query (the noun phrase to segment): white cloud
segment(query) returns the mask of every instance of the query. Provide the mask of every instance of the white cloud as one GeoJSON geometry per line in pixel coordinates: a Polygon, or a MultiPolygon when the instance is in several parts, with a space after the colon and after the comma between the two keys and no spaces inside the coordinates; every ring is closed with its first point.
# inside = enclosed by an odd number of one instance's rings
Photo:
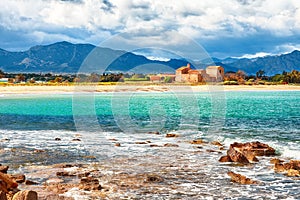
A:
{"type": "Polygon", "coordinates": [[[32,34],[32,39],[37,35],[36,42],[50,41],[49,37],[54,37],[51,39],[68,39],[71,41],[84,41],[84,38],[80,37],[63,30],[72,30],[81,31],[89,34],[86,38],[87,42],[97,42],[116,33],[132,33],[136,38],[131,38],[133,42],[144,43],[154,42],[166,45],[173,45],[183,42],[177,36],[181,34],[200,41],[207,40],[212,40],[222,38],[229,38],[233,39],[247,37],[263,33],[268,34],[272,37],[296,36],[300,34],[300,5],[298,0],[229,0],[207,1],[179,0],[175,2],[172,0],[156,1],[146,0],[86,0],[76,1],[46,0],[0,0],[0,26],[10,30],[17,31],[21,30],[27,34],[32,34]]]}

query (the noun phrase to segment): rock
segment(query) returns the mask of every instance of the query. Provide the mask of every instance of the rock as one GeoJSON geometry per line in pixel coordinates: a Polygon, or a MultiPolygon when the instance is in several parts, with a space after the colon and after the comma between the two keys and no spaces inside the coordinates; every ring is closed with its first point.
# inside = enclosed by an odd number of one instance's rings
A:
{"type": "Polygon", "coordinates": [[[25,180],[24,184],[27,185],[38,185],[38,183],[30,180],[25,180]]]}
{"type": "Polygon", "coordinates": [[[242,184],[258,184],[258,182],[256,181],[254,181],[248,178],[247,177],[240,174],[235,173],[231,171],[230,171],[226,174],[231,177],[231,181],[234,182],[242,184]]]}
{"type": "Polygon", "coordinates": [[[158,183],[159,182],[163,182],[164,179],[161,177],[157,175],[147,175],[146,180],[144,181],[149,182],[154,182],[158,183]]]}
{"type": "Polygon", "coordinates": [[[277,158],[272,158],[270,161],[271,164],[278,164],[284,162],[284,161],[277,158]]]}
{"type": "Polygon", "coordinates": [[[0,172],[4,173],[8,173],[7,172],[9,168],[9,166],[2,166],[1,164],[0,168],[0,172]]]}
{"type": "Polygon", "coordinates": [[[247,163],[254,162],[258,162],[258,160],[256,156],[262,156],[275,155],[275,149],[266,144],[258,142],[239,143],[235,142],[236,143],[231,144],[229,149],[227,152],[227,154],[233,162],[247,163]]]}
{"type": "Polygon", "coordinates": [[[0,191],[0,200],[7,200],[7,199],[6,195],[4,191],[0,191]]]}
{"type": "Polygon", "coordinates": [[[222,156],[219,160],[219,162],[232,162],[232,161],[229,156],[225,155],[227,156],[222,156]]]}
{"type": "Polygon", "coordinates": [[[13,179],[18,183],[24,183],[26,179],[25,175],[23,174],[12,174],[14,175],[10,175],[12,179],[13,179]]]}
{"type": "Polygon", "coordinates": [[[73,141],[80,141],[82,140],[78,138],[74,138],[74,139],[71,140],[73,141]]]}
{"type": "Polygon", "coordinates": [[[164,144],[164,147],[179,147],[179,145],[175,144],[168,143],[164,144]]]}
{"type": "Polygon", "coordinates": [[[75,176],[75,174],[72,174],[66,171],[60,171],[62,172],[58,172],[57,171],[56,176],[75,176]]]}
{"type": "Polygon", "coordinates": [[[6,189],[10,189],[19,187],[18,186],[18,183],[14,180],[12,179],[10,175],[2,173],[1,171],[0,174],[0,180],[2,181],[2,185],[5,185],[6,189]]]}
{"type": "Polygon", "coordinates": [[[289,169],[287,172],[287,176],[294,176],[292,177],[296,176],[300,176],[300,171],[298,170],[293,169],[289,169]]]}
{"type": "Polygon", "coordinates": [[[168,138],[175,137],[179,137],[179,135],[177,134],[170,133],[166,134],[167,139],[168,138]]]}
{"type": "Polygon", "coordinates": [[[42,153],[46,151],[41,149],[40,149],[36,149],[35,148],[34,153],[42,153]]]}
{"type": "Polygon", "coordinates": [[[162,147],[156,144],[150,144],[150,147],[162,147]]]}
{"type": "Polygon", "coordinates": [[[147,142],[135,142],[135,144],[147,144],[147,142]]]}
{"type": "Polygon", "coordinates": [[[116,148],[117,147],[120,147],[122,145],[119,143],[115,143],[116,148]]]}
{"type": "Polygon", "coordinates": [[[275,162],[274,169],[277,172],[286,172],[286,175],[289,176],[300,176],[300,160],[290,160],[290,162],[288,163],[279,163],[275,162]]]}
{"type": "Polygon", "coordinates": [[[157,135],[161,134],[157,131],[152,131],[154,132],[146,132],[149,134],[153,134],[157,135]]]}
{"type": "Polygon", "coordinates": [[[221,146],[219,147],[223,146],[220,142],[216,141],[212,141],[211,144],[217,146],[221,146]]]}
{"type": "Polygon", "coordinates": [[[25,190],[24,191],[20,191],[14,195],[12,200],[38,200],[38,197],[37,192],[33,191],[25,190]]]}
{"type": "Polygon", "coordinates": [[[55,141],[61,141],[61,138],[55,138],[55,141]]]}
{"type": "Polygon", "coordinates": [[[246,157],[246,156],[242,154],[239,150],[235,148],[231,145],[229,150],[227,151],[227,155],[230,157],[231,161],[235,162],[244,163],[249,163],[249,161],[246,157]]]}
{"type": "Polygon", "coordinates": [[[95,178],[91,177],[83,177],[82,179],[81,177],[79,188],[80,189],[87,191],[100,190],[102,189],[102,187],[99,183],[99,180],[95,178]]]}
{"type": "Polygon", "coordinates": [[[193,140],[188,143],[193,144],[204,144],[208,142],[206,142],[201,139],[195,139],[197,140],[193,140]]]}

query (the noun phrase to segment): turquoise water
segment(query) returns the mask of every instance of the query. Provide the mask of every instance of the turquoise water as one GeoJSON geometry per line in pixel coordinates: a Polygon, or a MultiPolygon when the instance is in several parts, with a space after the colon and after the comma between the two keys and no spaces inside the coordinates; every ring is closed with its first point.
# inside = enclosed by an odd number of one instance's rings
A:
{"type": "MultiPolygon", "coordinates": [[[[227,170],[232,170],[232,166],[222,165],[218,163],[219,154],[213,154],[193,155],[184,141],[200,137],[210,141],[215,140],[221,141],[226,147],[233,142],[246,142],[259,140],[266,143],[275,148],[278,154],[285,159],[300,159],[300,91],[249,91],[245,92],[221,92],[213,94],[207,92],[195,93],[174,93],[170,92],[158,93],[151,92],[145,93],[113,93],[79,94],[74,96],[70,94],[40,95],[4,95],[0,97],[0,138],[10,142],[1,142],[2,149],[19,148],[23,152],[19,154],[3,154],[0,163],[25,163],[49,164],[59,162],[82,161],[85,155],[99,155],[98,159],[104,159],[118,155],[133,156],[141,156],[151,154],[158,156],[164,161],[179,154],[186,155],[186,160],[194,168],[204,165],[210,167],[198,172],[210,174],[209,182],[196,184],[188,183],[181,185],[186,195],[195,190],[194,197],[200,194],[208,196],[227,197],[263,198],[270,194],[269,198],[287,198],[296,199],[300,197],[299,188],[299,180],[288,178],[280,174],[275,175],[270,166],[268,158],[260,158],[260,162],[254,166],[239,168],[243,174],[267,183],[256,187],[238,186],[229,192],[234,187],[223,177],[227,170]],[[134,145],[136,141],[150,140],[154,143],[166,143],[170,142],[168,138],[145,134],[149,131],[158,131],[162,133],[174,132],[182,136],[177,141],[180,147],[177,151],[150,149],[134,145]],[[36,149],[47,149],[47,159],[33,157],[27,150],[36,149]],[[120,151],[113,149],[111,138],[117,138],[123,146],[120,151]],[[71,142],[77,133],[81,135],[82,143],[71,142]],[[53,141],[56,136],[64,139],[67,143],[53,141]],[[215,196],[219,190],[225,192],[220,196],[215,196]]],[[[183,162],[180,158],[177,162],[183,162]]]]}

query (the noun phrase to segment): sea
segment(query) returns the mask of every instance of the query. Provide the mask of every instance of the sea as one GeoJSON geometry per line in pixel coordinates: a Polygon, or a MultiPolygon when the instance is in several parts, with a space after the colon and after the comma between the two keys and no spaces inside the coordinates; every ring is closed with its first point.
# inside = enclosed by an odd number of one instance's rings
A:
{"type": "Polygon", "coordinates": [[[29,166],[50,165],[58,163],[102,163],[110,166],[110,173],[116,172],[139,173],[156,173],[163,177],[163,182],[159,183],[159,190],[151,193],[140,189],[129,189],[121,194],[115,193],[111,199],[290,199],[300,199],[300,177],[288,177],[282,173],[275,173],[269,159],[275,157],[288,161],[292,159],[300,159],[300,91],[218,91],[200,92],[182,91],[148,92],[139,91],[131,92],[68,93],[62,94],[1,94],[0,99],[0,163],[10,166],[12,171],[26,173],[29,166]],[[239,165],[231,163],[221,163],[217,161],[224,154],[232,142],[251,142],[259,141],[267,144],[276,149],[276,156],[270,157],[259,157],[259,162],[247,165],[239,165]],[[243,185],[232,183],[227,175],[227,171],[233,171],[244,175],[261,183],[256,185],[243,185]],[[218,141],[224,145],[223,149],[209,144],[197,145],[191,145],[189,141],[200,138],[207,142],[218,141]],[[32,153],[37,150],[46,151],[48,156],[38,156],[32,153]],[[168,132],[180,136],[172,138],[164,137],[168,132]],[[176,147],[157,147],[165,144],[176,144],[176,147]],[[114,146],[116,142],[121,143],[120,147],[114,146]]]}

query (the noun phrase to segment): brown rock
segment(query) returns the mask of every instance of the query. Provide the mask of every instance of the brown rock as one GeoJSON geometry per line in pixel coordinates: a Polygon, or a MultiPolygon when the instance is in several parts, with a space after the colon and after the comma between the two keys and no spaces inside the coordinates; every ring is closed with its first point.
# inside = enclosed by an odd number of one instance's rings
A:
{"type": "Polygon", "coordinates": [[[101,190],[102,188],[103,187],[99,184],[99,180],[95,178],[91,177],[83,177],[82,179],[81,177],[79,189],[86,190],[86,191],[101,190]]]}
{"type": "Polygon", "coordinates": [[[61,141],[61,138],[55,138],[55,141],[61,141]]]}
{"type": "Polygon", "coordinates": [[[245,163],[249,163],[249,161],[244,154],[241,153],[238,148],[236,148],[231,145],[229,151],[228,149],[227,154],[233,162],[245,163]]]}
{"type": "Polygon", "coordinates": [[[35,148],[34,153],[42,153],[46,151],[41,149],[40,149],[36,149],[35,148]]]}
{"type": "Polygon", "coordinates": [[[24,174],[12,174],[14,175],[10,175],[12,179],[16,181],[18,183],[24,183],[26,178],[24,174]]]}
{"type": "Polygon", "coordinates": [[[173,137],[179,137],[179,135],[177,134],[170,133],[166,134],[167,139],[168,138],[173,137]]]}
{"type": "Polygon", "coordinates": [[[146,182],[163,182],[163,178],[157,175],[147,175],[146,180],[146,182]]]}
{"type": "Polygon", "coordinates": [[[1,171],[0,174],[0,180],[2,181],[2,185],[5,185],[6,187],[6,189],[16,188],[18,187],[18,183],[16,181],[12,179],[10,175],[2,173],[1,171]]]}
{"type": "Polygon", "coordinates": [[[258,184],[258,182],[256,181],[254,181],[248,178],[247,177],[240,174],[235,173],[231,171],[230,171],[226,174],[231,177],[231,181],[234,182],[242,184],[258,184]]]}
{"type": "Polygon", "coordinates": [[[216,141],[212,141],[211,143],[212,145],[221,146],[219,147],[223,146],[220,142],[216,141]]]}
{"type": "Polygon", "coordinates": [[[299,170],[300,170],[300,160],[291,160],[290,163],[292,165],[292,169],[299,170]]]}
{"type": "Polygon", "coordinates": [[[71,140],[73,141],[80,141],[82,140],[78,138],[74,138],[74,139],[71,140]]]}
{"type": "Polygon", "coordinates": [[[296,176],[300,176],[300,170],[290,169],[287,171],[287,176],[294,176],[292,177],[296,176]]]}
{"type": "Polygon", "coordinates": [[[29,180],[25,180],[24,184],[27,185],[37,185],[39,183],[29,180]]]}
{"type": "Polygon", "coordinates": [[[135,142],[135,144],[147,144],[147,142],[135,142]]]}
{"type": "Polygon", "coordinates": [[[148,132],[148,134],[153,134],[157,135],[161,134],[157,131],[152,131],[154,132],[148,132]]]}
{"type": "Polygon", "coordinates": [[[272,158],[270,161],[271,164],[278,164],[284,162],[284,161],[277,158],[272,158]]]}
{"type": "Polygon", "coordinates": [[[5,192],[0,190],[0,200],[7,200],[7,198],[5,192]]]}
{"type": "Polygon", "coordinates": [[[164,147],[179,147],[179,145],[175,144],[168,143],[164,144],[164,147]]]}
{"type": "Polygon", "coordinates": [[[232,162],[232,161],[229,156],[225,155],[227,156],[222,156],[219,160],[219,162],[232,162]]]}
{"type": "Polygon", "coordinates": [[[150,147],[162,147],[156,144],[150,144],[150,147]]]}
{"type": "Polygon", "coordinates": [[[120,147],[122,145],[119,143],[115,143],[116,148],[117,147],[120,147]]]}
{"type": "Polygon", "coordinates": [[[62,172],[57,172],[56,175],[59,176],[75,176],[75,174],[72,174],[66,171],[60,171],[62,172]]]}
{"type": "Polygon", "coordinates": [[[38,200],[38,197],[37,192],[33,191],[25,190],[24,191],[20,191],[14,195],[12,200],[38,200]]]}
{"type": "Polygon", "coordinates": [[[188,143],[193,144],[204,144],[208,142],[206,142],[201,139],[195,139],[197,140],[193,140],[188,143]]]}
{"type": "Polygon", "coordinates": [[[275,155],[275,149],[266,144],[256,141],[257,142],[246,143],[244,144],[243,151],[250,151],[256,156],[264,156],[275,155]]]}
{"type": "Polygon", "coordinates": [[[9,166],[0,166],[0,172],[4,173],[8,173],[7,172],[9,168],[9,166]]]}
{"type": "Polygon", "coordinates": [[[284,172],[285,170],[284,165],[280,163],[275,163],[274,168],[275,171],[278,172],[284,172]]]}

